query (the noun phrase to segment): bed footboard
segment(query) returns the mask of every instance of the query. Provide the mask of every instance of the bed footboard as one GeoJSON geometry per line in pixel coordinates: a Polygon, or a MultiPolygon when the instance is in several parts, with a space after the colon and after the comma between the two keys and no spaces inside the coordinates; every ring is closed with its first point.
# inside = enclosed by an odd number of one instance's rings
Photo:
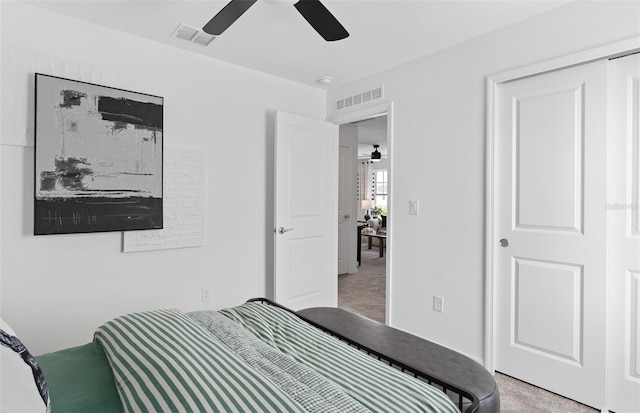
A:
{"type": "Polygon", "coordinates": [[[296,312],[264,298],[249,299],[277,306],[293,313],[304,320],[360,350],[387,363],[393,367],[439,388],[456,403],[462,413],[500,413],[500,402],[498,388],[492,375],[482,366],[468,357],[437,344],[347,311],[336,308],[322,307],[305,309],[296,312]]]}

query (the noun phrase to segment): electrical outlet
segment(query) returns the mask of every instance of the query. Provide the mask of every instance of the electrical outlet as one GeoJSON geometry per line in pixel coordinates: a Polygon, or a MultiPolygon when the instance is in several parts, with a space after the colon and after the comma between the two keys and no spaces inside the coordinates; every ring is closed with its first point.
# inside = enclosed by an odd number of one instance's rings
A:
{"type": "Polygon", "coordinates": [[[441,312],[445,311],[444,310],[444,299],[442,296],[434,295],[433,300],[433,307],[434,311],[441,312]]]}
{"type": "Polygon", "coordinates": [[[201,298],[202,302],[210,302],[211,300],[211,287],[203,287],[201,291],[201,298]]]}

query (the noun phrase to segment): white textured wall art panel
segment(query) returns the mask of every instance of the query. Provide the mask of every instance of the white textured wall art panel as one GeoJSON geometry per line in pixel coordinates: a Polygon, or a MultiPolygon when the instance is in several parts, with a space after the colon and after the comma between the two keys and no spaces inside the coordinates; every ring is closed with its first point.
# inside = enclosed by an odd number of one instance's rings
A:
{"type": "Polygon", "coordinates": [[[2,89],[1,106],[4,113],[1,128],[1,144],[21,146],[34,146],[34,127],[35,73],[40,73],[91,83],[109,85],[111,78],[110,73],[105,69],[91,64],[74,61],[10,46],[2,44],[0,62],[2,62],[1,79],[2,89]]]}
{"type": "Polygon", "coordinates": [[[164,156],[163,215],[163,229],[159,230],[129,231],[123,233],[123,252],[130,252],[202,246],[204,242],[205,168],[205,156],[204,151],[183,148],[165,147],[164,156]]]}

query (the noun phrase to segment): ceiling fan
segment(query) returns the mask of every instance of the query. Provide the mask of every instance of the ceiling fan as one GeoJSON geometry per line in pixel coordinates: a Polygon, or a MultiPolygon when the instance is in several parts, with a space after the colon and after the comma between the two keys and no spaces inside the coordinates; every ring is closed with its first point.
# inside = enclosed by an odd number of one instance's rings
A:
{"type": "MultiPolygon", "coordinates": [[[[335,41],[343,39],[350,35],[343,26],[319,0],[298,0],[294,6],[302,16],[326,41],[335,41]]],[[[254,4],[258,0],[232,0],[203,27],[203,31],[209,34],[217,36],[221,34],[254,4]]]]}
{"type": "Polygon", "coordinates": [[[380,161],[382,156],[382,154],[378,151],[379,145],[373,145],[374,149],[374,150],[371,154],[371,161],[380,161]]]}
{"type": "Polygon", "coordinates": [[[373,148],[374,146],[374,151],[370,153],[364,154],[358,156],[358,159],[363,161],[367,160],[372,162],[376,162],[381,160],[382,158],[382,153],[377,150],[381,146],[374,143],[373,148]]]}

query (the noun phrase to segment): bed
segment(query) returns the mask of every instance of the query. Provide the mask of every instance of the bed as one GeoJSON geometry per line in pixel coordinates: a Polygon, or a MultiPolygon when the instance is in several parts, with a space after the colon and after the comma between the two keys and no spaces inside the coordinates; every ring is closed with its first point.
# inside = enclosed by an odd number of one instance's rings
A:
{"type": "MultiPolygon", "coordinates": [[[[478,364],[459,355],[476,366],[465,365],[451,376],[492,381],[486,391],[466,385],[460,386],[429,372],[419,363],[413,366],[405,360],[385,355],[384,340],[400,338],[400,351],[407,345],[429,350],[434,344],[391,328],[337,309],[307,309],[296,313],[265,299],[254,299],[235,307],[217,311],[201,311],[186,313],[176,310],[161,310],[131,314],[116,318],[97,328],[92,343],[43,355],[36,358],[46,380],[52,413],[181,412],[315,412],[330,413],[386,412],[499,413],[499,396],[491,375],[476,376],[475,368],[484,369],[478,364]],[[382,347],[378,349],[373,335],[361,336],[364,346],[350,338],[351,333],[360,334],[364,331],[383,333],[382,347]]],[[[453,362],[454,370],[461,368],[453,362]]]]}

